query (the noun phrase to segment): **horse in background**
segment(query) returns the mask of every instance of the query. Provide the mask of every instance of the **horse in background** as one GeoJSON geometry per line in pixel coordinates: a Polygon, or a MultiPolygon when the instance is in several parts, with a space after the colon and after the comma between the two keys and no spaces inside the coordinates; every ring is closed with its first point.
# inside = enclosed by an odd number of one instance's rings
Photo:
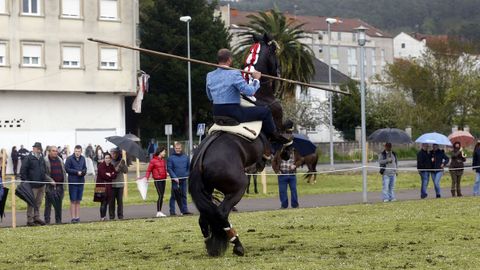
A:
{"type": "MultiPolygon", "coordinates": [[[[280,64],[277,55],[278,44],[274,41],[270,35],[264,34],[263,36],[259,35],[253,35],[253,43],[249,49],[249,53],[245,60],[244,69],[246,71],[258,71],[264,74],[280,77],[280,64]]],[[[268,78],[261,77],[260,81],[261,86],[255,95],[257,105],[269,107],[272,113],[273,118],[277,128],[281,132],[291,134],[293,133],[294,123],[290,120],[283,122],[283,110],[280,102],[275,96],[275,87],[277,82],[268,78]]],[[[306,164],[308,171],[304,177],[308,183],[316,183],[316,166],[318,162],[318,154],[316,152],[302,157],[302,166],[306,164]]],[[[249,74],[243,73],[244,78],[248,81],[251,79],[249,74]]]]}

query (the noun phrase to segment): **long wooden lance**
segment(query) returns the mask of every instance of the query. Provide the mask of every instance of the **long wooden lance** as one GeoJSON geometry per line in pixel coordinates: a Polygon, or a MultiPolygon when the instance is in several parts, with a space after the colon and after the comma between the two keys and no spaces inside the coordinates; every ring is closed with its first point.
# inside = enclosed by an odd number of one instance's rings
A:
{"type": "MultiPolygon", "coordinates": [[[[116,47],[134,50],[145,53],[164,57],[177,59],[179,60],[210,66],[220,68],[235,70],[245,73],[251,74],[254,72],[251,72],[235,68],[199,60],[162,52],[141,48],[107,41],[93,38],[88,38],[89,41],[95,42],[116,47]]],[[[302,86],[314,88],[326,91],[332,92],[349,95],[350,93],[334,89],[332,89],[313,84],[273,76],[262,73],[262,77],[271,79],[302,86]]]]}

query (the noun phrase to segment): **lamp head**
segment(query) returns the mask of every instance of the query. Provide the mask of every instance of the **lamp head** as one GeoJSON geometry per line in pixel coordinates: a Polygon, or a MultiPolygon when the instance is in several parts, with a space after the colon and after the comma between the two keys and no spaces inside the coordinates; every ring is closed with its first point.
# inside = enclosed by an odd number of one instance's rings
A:
{"type": "Polygon", "coordinates": [[[342,23],[342,21],[338,19],[334,18],[326,18],[327,25],[328,24],[342,23]]]}
{"type": "Polygon", "coordinates": [[[367,41],[366,40],[366,31],[369,29],[362,25],[354,29],[357,33],[358,37],[357,35],[358,44],[361,46],[363,46],[365,45],[367,41]]]}
{"type": "Polygon", "coordinates": [[[191,17],[189,16],[182,16],[181,18],[180,16],[180,21],[184,22],[188,22],[191,21],[191,17]]]}

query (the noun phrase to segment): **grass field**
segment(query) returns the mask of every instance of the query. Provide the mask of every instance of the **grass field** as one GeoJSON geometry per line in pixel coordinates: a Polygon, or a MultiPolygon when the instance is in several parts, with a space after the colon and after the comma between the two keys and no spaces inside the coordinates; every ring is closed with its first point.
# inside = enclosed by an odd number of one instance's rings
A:
{"type": "Polygon", "coordinates": [[[231,254],[231,247],[223,258],[207,258],[195,216],[179,218],[141,220],[40,227],[26,227],[0,230],[0,269],[295,269],[478,269],[480,262],[478,247],[480,243],[480,224],[478,220],[480,208],[480,198],[464,198],[425,200],[380,204],[244,213],[233,214],[230,219],[238,231],[246,250],[246,257],[237,257],[231,254]]]}
{"type": "MultiPolygon", "coordinates": [[[[298,176],[298,192],[299,196],[313,194],[319,194],[353,192],[358,192],[362,191],[362,178],[359,170],[355,173],[341,174],[325,174],[317,175],[317,184],[309,184],[304,180],[302,176],[298,176]]],[[[150,184],[146,201],[142,200],[137,190],[135,183],[129,183],[129,197],[123,200],[125,205],[144,204],[154,204],[157,198],[156,191],[151,182],[150,184]]],[[[278,197],[278,190],[277,177],[270,174],[267,178],[267,194],[262,194],[262,189],[260,177],[258,177],[258,184],[259,194],[253,194],[253,180],[250,187],[250,194],[245,194],[244,199],[255,198],[278,197]]],[[[420,189],[420,181],[418,173],[410,172],[406,173],[400,173],[397,179],[396,185],[396,189],[420,189]]],[[[368,175],[368,191],[381,191],[382,186],[380,174],[373,172],[368,175]]],[[[93,197],[93,185],[87,184],[85,187],[84,199],[81,205],[83,207],[96,207],[100,205],[92,201],[93,197]]],[[[463,186],[473,185],[474,181],[474,175],[472,171],[466,170],[462,182],[463,186]]],[[[441,185],[444,188],[442,192],[450,192],[451,178],[447,172],[442,178],[441,185]]],[[[22,200],[17,200],[17,210],[26,210],[26,205],[22,200]]],[[[11,200],[7,200],[6,211],[10,211],[11,207],[10,204],[11,200]]],[[[65,208],[69,208],[69,200],[65,198],[64,203],[65,208]]],[[[170,184],[168,183],[166,189],[165,194],[170,194],[170,184]]],[[[431,180],[429,187],[433,187],[431,180]]],[[[135,178],[130,177],[130,182],[135,178]]],[[[165,200],[170,199],[167,195],[165,200]]],[[[68,198],[68,193],[65,197],[68,198]]],[[[90,182],[94,180],[90,179],[90,182]]]]}

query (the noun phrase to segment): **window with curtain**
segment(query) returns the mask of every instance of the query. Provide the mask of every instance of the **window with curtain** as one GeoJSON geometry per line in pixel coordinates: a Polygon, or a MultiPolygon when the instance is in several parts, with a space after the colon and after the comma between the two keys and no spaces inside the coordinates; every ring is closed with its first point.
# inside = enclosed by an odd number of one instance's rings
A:
{"type": "Polygon", "coordinates": [[[62,17],[66,17],[79,18],[81,15],[81,0],[62,0],[62,14],[61,12],[62,17]]]}
{"type": "Polygon", "coordinates": [[[100,19],[109,20],[115,20],[119,19],[118,16],[118,0],[100,0],[100,19]]]}
{"type": "Polygon", "coordinates": [[[32,44],[28,43],[30,44],[22,44],[22,66],[29,67],[38,67],[42,66],[42,51],[43,45],[41,44],[32,44]]]}
{"type": "Polygon", "coordinates": [[[62,48],[62,67],[67,68],[80,68],[82,63],[81,62],[81,46],[65,45],[62,48]]]}
{"type": "Polygon", "coordinates": [[[118,64],[118,49],[116,48],[101,48],[100,51],[100,68],[103,69],[118,69],[119,65],[118,64]]]}
{"type": "Polygon", "coordinates": [[[22,0],[22,14],[27,15],[41,15],[41,4],[40,0],[22,0]]]}

